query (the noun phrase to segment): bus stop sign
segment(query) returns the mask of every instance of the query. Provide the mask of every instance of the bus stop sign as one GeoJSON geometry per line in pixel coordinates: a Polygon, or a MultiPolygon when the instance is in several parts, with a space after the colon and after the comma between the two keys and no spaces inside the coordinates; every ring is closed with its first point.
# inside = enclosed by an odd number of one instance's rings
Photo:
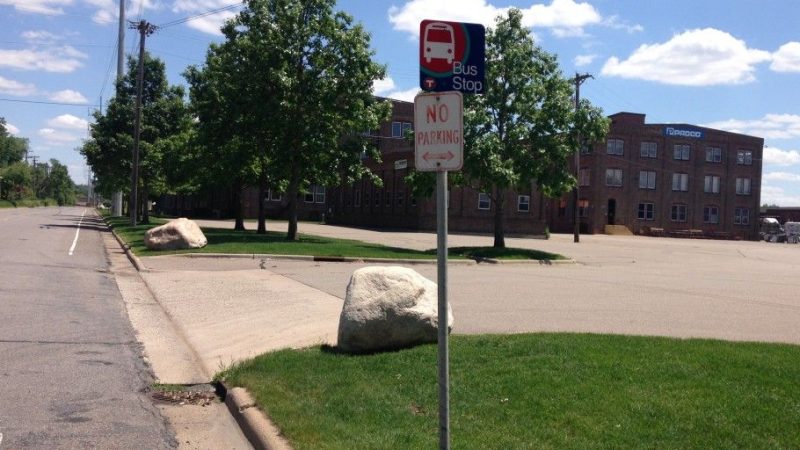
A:
{"type": "Polygon", "coordinates": [[[485,90],[485,29],[483,25],[478,24],[429,20],[423,20],[420,25],[420,89],[431,92],[458,91],[466,94],[483,94],[485,90]]]}

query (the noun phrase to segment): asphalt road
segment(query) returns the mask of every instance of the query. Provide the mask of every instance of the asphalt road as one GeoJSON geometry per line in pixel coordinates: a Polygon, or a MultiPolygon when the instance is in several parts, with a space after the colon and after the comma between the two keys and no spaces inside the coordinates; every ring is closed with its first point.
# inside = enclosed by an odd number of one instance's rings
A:
{"type": "Polygon", "coordinates": [[[102,241],[103,224],[88,209],[72,207],[0,210],[0,449],[62,448],[153,449],[174,447],[175,441],[164,419],[143,392],[149,381],[148,372],[142,361],[139,349],[113,276],[108,273],[108,261],[102,241]]]}

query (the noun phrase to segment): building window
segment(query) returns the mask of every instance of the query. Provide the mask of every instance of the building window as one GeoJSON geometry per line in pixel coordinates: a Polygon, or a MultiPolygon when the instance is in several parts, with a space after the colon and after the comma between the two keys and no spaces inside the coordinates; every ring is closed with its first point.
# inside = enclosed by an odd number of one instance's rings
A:
{"type": "Polygon", "coordinates": [[[565,199],[560,199],[559,201],[558,212],[558,216],[561,217],[565,217],[566,215],[566,209],[567,203],[565,199]]]}
{"type": "Polygon", "coordinates": [[[721,162],[721,148],[717,147],[706,147],[706,162],[719,163],[721,162]]]}
{"type": "Polygon", "coordinates": [[[583,168],[579,170],[579,186],[590,186],[590,170],[587,168],[583,168]]]}
{"type": "Polygon", "coordinates": [[[711,176],[707,175],[704,179],[704,192],[707,193],[715,193],[715,194],[720,192],[720,176],[711,176]]]}
{"type": "Polygon", "coordinates": [[[751,191],[751,182],[750,178],[736,178],[736,194],[741,195],[750,195],[751,191]]]}
{"type": "Polygon", "coordinates": [[[650,221],[654,220],[654,203],[639,203],[638,208],[637,218],[640,220],[646,220],[650,221]]]}
{"type": "Polygon", "coordinates": [[[479,193],[478,198],[478,209],[481,210],[489,210],[491,207],[491,200],[488,194],[486,193],[479,193]]]}
{"type": "Polygon", "coordinates": [[[689,160],[690,156],[691,146],[687,144],[674,144],[674,160],[689,160]]]}
{"type": "Polygon", "coordinates": [[[383,193],[383,191],[381,190],[377,190],[374,195],[374,204],[375,208],[379,208],[381,205],[381,201],[383,193]]]}
{"type": "Polygon", "coordinates": [[[370,194],[369,192],[365,192],[364,197],[364,204],[368,209],[371,204],[370,202],[371,200],[370,194]]]}
{"type": "Polygon", "coordinates": [[[622,186],[623,178],[622,169],[606,169],[606,186],[622,186]]]}
{"type": "MultiPolygon", "coordinates": [[[[412,196],[410,200],[410,203],[412,207],[416,207],[417,206],[417,202],[416,198],[412,196]]],[[[449,208],[449,205],[448,206],[449,208]]]]}
{"type": "Polygon", "coordinates": [[[359,190],[355,190],[354,193],[354,198],[353,203],[355,208],[356,207],[357,208],[361,206],[361,191],[359,190]]]}
{"type": "Polygon", "coordinates": [[[674,173],[672,180],[672,191],[681,191],[685,192],[688,191],[688,174],[674,173]]]}
{"type": "Polygon", "coordinates": [[[746,150],[737,150],[737,165],[752,165],[752,151],[746,150]]]}
{"type": "Polygon", "coordinates": [[[734,224],[739,225],[749,225],[750,212],[750,208],[739,208],[735,208],[734,220],[734,224]]]}
{"type": "Polygon", "coordinates": [[[405,137],[412,129],[413,131],[413,127],[412,123],[407,122],[403,122],[402,125],[402,137],[405,137]]]}
{"type": "Polygon", "coordinates": [[[403,126],[402,122],[397,121],[393,121],[392,124],[392,135],[390,135],[394,138],[401,138],[403,135],[403,126]]]}
{"type": "Polygon", "coordinates": [[[524,212],[526,213],[530,211],[530,196],[526,195],[518,195],[518,212],[524,212]]]}
{"type": "Polygon", "coordinates": [[[674,204],[671,208],[671,220],[674,222],[687,222],[687,205],[683,204],[674,204]]]}
{"type": "Polygon", "coordinates": [[[325,187],[318,185],[311,185],[309,189],[305,194],[305,203],[325,203],[325,187]]]}
{"type": "Polygon", "coordinates": [[[586,199],[580,199],[578,202],[578,216],[582,218],[588,217],[587,216],[589,205],[589,201],[586,199]]]}
{"type": "Polygon", "coordinates": [[[705,206],[703,211],[703,219],[704,223],[718,224],[719,220],[718,211],[718,206],[705,206]]]}
{"type": "Polygon", "coordinates": [[[583,143],[581,146],[580,153],[583,154],[590,154],[592,151],[592,147],[591,145],[587,143],[583,143]]]}
{"type": "Polygon", "coordinates": [[[640,171],[639,176],[639,189],[649,189],[653,190],[656,189],[656,171],[640,171]]]}
{"type": "Polygon", "coordinates": [[[267,198],[271,201],[280,202],[282,199],[282,194],[279,192],[274,191],[270,189],[267,194],[267,198]]]}
{"type": "Polygon", "coordinates": [[[657,158],[657,142],[641,142],[640,153],[641,158],[657,158]]]}
{"type": "Polygon", "coordinates": [[[607,139],[607,154],[618,155],[624,155],[624,141],[621,139],[607,139]]]}
{"type": "Polygon", "coordinates": [[[397,192],[396,197],[397,206],[400,207],[402,207],[404,203],[404,199],[405,197],[404,192],[397,192]]]}

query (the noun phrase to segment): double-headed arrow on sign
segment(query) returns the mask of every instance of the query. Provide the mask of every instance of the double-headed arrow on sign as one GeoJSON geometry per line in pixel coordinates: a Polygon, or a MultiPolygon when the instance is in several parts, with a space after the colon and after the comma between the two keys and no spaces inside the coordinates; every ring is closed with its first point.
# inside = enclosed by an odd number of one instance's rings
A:
{"type": "Polygon", "coordinates": [[[448,161],[453,159],[456,155],[450,151],[445,152],[447,153],[435,153],[425,152],[422,157],[425,161],[436,160],[443,160],[448,161]]]}

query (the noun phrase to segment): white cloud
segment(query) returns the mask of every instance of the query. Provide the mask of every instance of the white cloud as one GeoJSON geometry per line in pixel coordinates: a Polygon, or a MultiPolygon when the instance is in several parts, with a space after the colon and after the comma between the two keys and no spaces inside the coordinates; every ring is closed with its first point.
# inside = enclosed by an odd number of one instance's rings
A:
{"type": "Polygon", "coordinates": [[[769,139],[788,139],[800,137],[800,115],[790,114],[767,114],[760,119],[748,120],[744,120],[732,119],[723,121],[713,122],[704,126],[738,133],[742,133],[761,137],[769,139]]]}
{"type": "Polygon", "coordinates": [[[38,91],[35,85],[28,83],[24,83],[4,78],[5,77],[0,76],[0,93],[15,96],[27,96],[35,94],[38,91]]]}
{"type": "Polygon", "coordinates": [[[749,83],[755,80],[754,72],[756,64],[771,60],[770,52],[748,48],[745,42],[734,37],[726,32],[711,28],[684,31],[672,37],[668,42],[657,44],[645,44],[636,49],[625,61],[613,56],[608,59],[601,71],[603,75],[652,81],[673,85],[700,86],[749,83]]]}
{"type": "Polygon", "coordinates": [[[62,39],[62,37],[48,31],[42,30],[30,30],[24,32],[21,34],[22,38],[28,41],[36,43],[49,43],[58,41],[62,39]]]}
{"type": "Polygon", "coordinates": [[[575,57],[574,61],[574,65],[578,67],[580,67],[585,66],[590,64],[596,59],[597,55],[595,54],[591,54],[587,55],[579,55],[575,57]]]}
{"type": "Polygon", "coordinates": [[[71,143],[79,141],[79,137],[69,133],[62,131],[58,131],[52,128],[43,128],[38,131],[38,135],[48,142],[53,143],[71,143]]]}
{"type": "MultiPolygon", "coordinates": [[[[425,19],[438,19],[452,21],[477,23],[493,27],[496,16],[507,13],[509,7],[497,7],[486,0],[441,0],[437,1],[421,0],[409,0],[402,7],[392,6],[388,12],[390,21],[396,30],[405,31],[413,38],[419,35],[419,23],[425,19]]],[[[520,8],[523,14],[523,25],[535,28],[547,28],[552,30],[557,37],[584,36],[583,26],[602,24],[603,18],[592,5],[586,2],[577,2],[573,0],[552,0],[549,5],[534,4],[527,8],[520,8]]]]}
{"type": "Polygon", "coordinates": [[[6,123],[5,128],[6,126],[6,131],[10,134],[14,135],[18,135],[20,131],[19,128],[10,123],[6,123]]]}
{"type": "MultiPolygon", "coordinates": [[[[102,24],[116,23],[118,18],[119,8],[118,0],[83,0],[85,4],[98,8],[92,18],[95,23],[102,24]]],[[[161,3],[157,0],[134,0],[128,3],[126,10],[130,12],[126,13],[132,17],[131,11],[135,12],[149,10],[157,10],[162,8],[161,3]]]]}
{"type": "Polygon", "coordinates": [[[387,76],[382,80],[377,80],[373,82],[373,94],[387,98],[405,101],[413,102],[414,98],[420,90],[420,89],[416,87],[405,90],[399,90],[392,78],[387,76]]]}
{"type": "Polygon", "coordinates": [[[763,180],[772,181],[797,182],[800,182],[800,173],[778,172],[770,172],[763,175],[763,180]]]}
{"type": "MultiPolygon", "coordinates": [[[[241,0],[175,0],[173,4],[172,11],[176,13],[180,13],[189,16],[229,6],[240,5],[242,4],[241,0]]],[[[226,21],[235,17],[239,10],[237,7],[231,9],[222,11],[191,20],[185,24],[189,27],[208,34],[221,35],[220,29],[226,21]]]]}
{"type": "Polygon", "coordinates": [[[761,203],[775,204],[779,206],[788,207],[793,207],[800,206],[800,196],[787,193],[784,188],[775,186],[762,185],[761,190],[761,203]]]}
{"type": "Polygon", "coordinates": [[[88,99],[78,91],[71,90],[67,89],[68,90],[63,90],[50,94],[49,98],[51,101],[58,102],[67,103],[84,104],[88,103],[88,99]]]}
{"type": "Polygon", "coordinates": [[[81,52],[70,46],[62,46],[41,50],[32,49],[16,50],[6,50],[0,49],[0,67],[7,67],[24,70],[40,71],[64,73],[70,73],[83,66],[82,60],[88,58],[87,54],[81,52]]]}
{"type": "Polygon", "coordinates": [[[800,165],[800,153],[796,150],[791,150],[787,151],[772,147],[764,147],[763,160],[764,164],[782,166],[800,165]]]}
{"type": "Polygon", "coordinates": [[[29,13],[52,15],[61,15],[65,13],[61,6],[68,6],[72,4],[74,0],[0,0],[0,5],[4,5],[13,6],[17,11],[29,13]]]}
{"type": "Polygon", "coordinates": [[[47,123],[49,127],[61,129],[72,130],[86,130],[88,127],[88,121],[72,115],[70,114],[64,114],[49,120],[47,123]]]}
{"type": "Polygon", "coordinates": [[[644,27],[639,24],[631,25],[623,21],[616,15],[607,18],[603,20],[603,25],[613,29],[625,30],[630,34],[644,31],[644,27]]]}
{"type": "Polygon", "coordinates": [[[773,55],[773,60],[770,69],[777,72],[800,72],[800,42],[790,42],[781,46],[773,55]]]}

